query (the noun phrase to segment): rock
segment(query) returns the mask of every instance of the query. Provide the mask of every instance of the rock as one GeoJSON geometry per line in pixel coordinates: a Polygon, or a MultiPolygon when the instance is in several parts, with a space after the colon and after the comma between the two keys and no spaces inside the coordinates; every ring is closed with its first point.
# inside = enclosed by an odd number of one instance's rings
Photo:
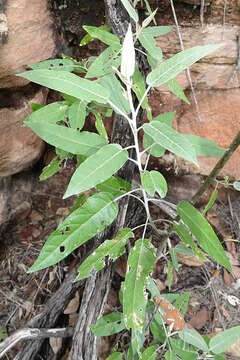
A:
{"type": "Polygon", "coordinates": [[[42,140],[27,127],[23,127],[23,122],[24,120],[30,112],[30,108],[28,104],[29,100],[39,103],[44,103],[46,98],[46,90],[40,89],[35,94],[30,96],[30,99],[27,95],[21,99],[21,103],[19,107],[8,107],[0,108],[0,176],[5,177],[17,173],[30,166],[40,158],[44,149],[44,144],[42,140]]]}
{"type": "Polygon", "coordinates": [[[26,84],[26,80],[20,80],[13,75],[23,70],[27,65],[47,59],[55,56],[57,52],[56,47],[56,35],[54,29],[54,23],[51,17],[47,0],[38,1],[36,0],[13,0],[7,2],[5,12],[8,24],[8,41],[1,47],[0,58],[0,88],[14,86],[18,86],[22,84],[26,84]]]}

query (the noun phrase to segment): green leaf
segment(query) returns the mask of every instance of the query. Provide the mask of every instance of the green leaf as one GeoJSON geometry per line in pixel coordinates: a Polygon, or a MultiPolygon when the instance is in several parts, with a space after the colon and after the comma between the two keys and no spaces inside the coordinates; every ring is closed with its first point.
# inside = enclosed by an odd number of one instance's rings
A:
{"type": "Polygon", "coordinates": [[[173,79],[181,72],[186,69],[191,65],[199,60],[205,56],[213,52],[219,48],[219,45],[206,45],[204,46],[197,46],[183,51],[177,54],[171,58],[159,64],[159,66],[152,71],[147,77],[147,84],[153,87],[159,86],[173,79]]]}
{"type": "Polygon", "coordinates": [[[132,249],[128,258],[128,269],[126,274],[125,281],[123,289],[123,310],[125,323],[127,328],[130,328],[136,331],[142,331],[144,324],[145,313],[147,302],[147,294],[145,289],[146,285],[146,279],[149,274],[153,269],[155,258],[154,252],[152,246],[148,240],[145,239],[136,241],[134,248],[132,249]]]}
{"type": "Polygon", "coordinates": [[[121,60],[120,55],[115,52],[111,47],[109,47],[106,49],[93,61],[88,70],[85,78],[89,78],[100,77],[112,73],[112,67],[118,68],[120,64],[121,60]]]}
{"type": "Polygon", "coordinates": [[[45,105],[36,103],[30,101],[29,104],[29,105],[31,108],[32,112],[34,112],[44,107],[45,107],[45,105]]]}
{"type": "Polygon", "coordinates": [[[238,191],[240,191],[240,181],[234,181],[233,184],[234,189],[238,191]]]}
{"type": "MultiPolygon", "coordinates": [[[[133,87],[132,88],[136,95],[139,102],[140,102],[144,95],[146,90],[145,82],[143,77],[139,69],[136,64],[134,74],[132,78],[133,83],[133,87]]],[[[147,97],[146,95],[141,105],[142,109],[146,109],[148,118],[151,122],[152,118],[152,114],[151,107],[149,106],[147,97]]]]}
{"type": "Polygon", "coordinates": [[[227,257],[221,244],[217,236],[209,223],[197,209],[186,201],[182,201],[177,205],[177,210],[179,215],[182,220],[189,228],[198,241],[201,248],[207,252],[210,257],[211,257],[220,264],[224,266],[227,270],[231,272],[231,268],[228,257],[227,257]]]}
{"type": "Polygon", "coordinates": [[[117,36],[104,29],[100,27],[90,26],[86,26],[86,24],[83,28],[91,37],[99,40],[107,45],[112,47],[113,49],[120,50],[120,42],[117,36]]]}
{"type": "Polygon", "coordinates": [[[64,120],[67,115],[68,106],[63,101],[61,102],[57,102],[41,107],[33,112],[33,113],[26,118],[24,122],[27,126],[33,122],[41,122],[45,123],[45,127],[46,127],[46,123],[56,124],[58,122],[64,120]]]}
{"type": "Polygon", "coordinates": [[[179,332],[179,337],[185,342],[192,345],[205,352],[208,352],[208,347],[205,341],[201,335],[195,330],[193,329],[185,328],[183,331],[179,332]]]}
{"type": "Polygon", "coordinates": [[[141,175],[141,179],[142,185],[146,192],[152,197],[154,196],[155,192],[157,192],[161,198],[165,197],[167,193],[167,183],[165,179],[161,173],[157,171],[153,170],[151,171],[144,171],[141,175]]]}
{"type": "Polygon", "coordinates": [[[94,154],[89,157],[77,168],[72,177],[69,184],[66,192],[63,198],[66,198],[90,189],[103,182],[112,176],[116,172],[121,168],[128,159],[128,153],[125,149],[124,151],[121,146],[117,144],[110,144],[104,146],[94,154]]]}
{"type": "Polygon", "coordinates": [[[158,343],[162,344],[165,342],[166,338],[166,334],[165,330],[163,326],[163,321],[159,313],[160,312],[157,312],[154,317],[150,325],[150,329],[153,336],[155,340],[157,340],[158,343]]]}
{"type": "Polygon", "coordinates": [[[104,138],[106,141],[107,143],[108,141],[108,137],[103,121],[101,116],[100,113],[96,112],[94,114],[96,119],[95,126],[100,136],[104,138]]]}
{"type": "Polygon", "coordinates": [[[73,212],[60,224],[55,232],[53,232],[44,245],[38,258],[31,268],[27,271],[30,273],[46,268],[57,263],[69,255],[71,252],[102,231],[114,221],[118,213],[118,207],[109,194],[103,193],[97,193],[92,196],[79,208],[73,212]]]}
{"type": "Polygon", "coordinates": [[[54,175],[60,170],[59,161],[58,157],[54,157],[50,163],[48,164],[50,165],[45,166],[39,178],[40,181],[44,181],[50,177],[54,175]]]}
{"type": "Polygon", "coordinates": [[[165,354],[165,359],[168,360],[177,360],[175,352],[171,351],[167,351],[165,354]]]}
{"type": "MultiPolygon", "coordinates": [[[[158,9],[156,9],[153,11],[150,9],[152,8],[148,9],[151,11],[148,11],[149,15],[142,23],[142,28],[145,28],[146,27],[153,21],[156,26],[157,24],[155,18],[155,16],[157,12],[158,9]]],[[[147,3],[149,3],[145,1],[145,2],[147,8],[147,3]]]]}
{"type": "Polygon", "coordinates": [[[92,331],[95,336],[108,336],[121,332],[125,327],[123,318],[123,314],[119,312],[114,312],[100,318],[97,323],[96,325],[91,325],[90,327],[92,331]]]}
{"type": "Polygon", "coordinates": [[[196,152],[197,156],[212,157],[221,157],[225,153],[225,149],[218,147],[218,145],[213,141],[206,138],[201,137],[194,135],[186,135],[188,134],[184,135],[192,145],[196,152]]]}
{"type": "Polygon", "coordinates": [[[190,104],[190,103],[186,96],[185,96],[184,92],[179,84],[176,80],[177,79],[174,79],[170,80],[166,83],[172,93],[185,102],[185,103],[190,104]]]}
{"type": "Polygon", "coordinates": [[[142,360],[155,360],[157,356],[157,346],[153,345],[149,347],[145,350],[140,358],[142,360]]]}
{"type": "Polygon", "coordinates": [[[191,144],[185,137],[185,136],[179,133],[164,123],[157,121],[152,121],[151,123],[143,125],[144,131],[148,136],[150,136],[153,141],[157,144],[179,156],[198,165],[195,152],[191,144]]]}
{"type": "Polygon", "coordinates": [[[105,240],[103,244],[102,244],[82,263],[78,269],[78,275],[75,281],[78,281],[85,278],[89,277],[93,270],[99,271],[104,268],[105,264],[105,260],[108,255],[109,259],[115,261],[119,257],[125,252],[125,247],[129,239],[134,237],[133,232],[128,228],[124,228],[117,237],[111,240],[105,240]]]}
{"type": "Polygon", "coordinates": [[[164,35],[168,33],[172,30],[172,26],[148,26],[148,27],[143,29],[141,32],[142,32],[148,36],[155,37],[163,36],[164,35]]]}
{"type": "Polygon", "coordinates": [[[42,70],[31,70],[17,75],[46,87],[66,94],[88,102],[94,101],[105,104],[108,100],[109,96],[109,91],[98,84],[94,81],[90,81],[82,78],[74,74],[65,71],[59,72],[60,71],[42,70]]]}
{"type": "Polygon", "coordinates": [[[0,342],[6,339],[8,336],[6,327],[2,325],[0,325],[0,342]]]}
{"type": "Polygon", "coordinates": [[[97,190],[104,192],[107,192],[111,194],[115,197],[119,196],[125,193],[125,192],[129,192],[131,189],[131,184],[125,180],[117,176],[113,176],[109,178],[109,179],[102,183],[97,185],[97,190]]]}
{"type": "Polygon", "coordinates": [[[58,59],[48,60],[29,65],[30,68],[34,70],[46,70],[63,71],[74,72],[72,71],[80,72],[84,72],[85,70],[81,63],[79,63],[76,61],[72,59],[66,58],[68,59],[58,59]]]}
{"type": "Polygon", "coordinates": [[[240,326],[236,326],[219,333],[212,338],[211,339],[209,345],[209,350],[215,354],[220,354],[224,352],[237,341],[239,340],[240,336],[240,326]]]}
{"type": "MultiPolygon", "coordinates": [[[[88,32],[82,39],[80,43],[80,46],[84,46],[93,41],[94,40],[94,36],[93,38],[88,32]]],[[[101,29],[106,31],[109,32],[110,32],[111,29],[109,25],[105,24],[97,28],[97,29],[101,29]]]]}
{"type": "Polygon", "coordinates": [[[84,103],[80,101],[76,101],[78,102],[74,102],[69,108],[68,117],[69,115],[69,121],[71,128],[75,129],[80,130],[83,128],[85,122],[86,114],[86,107],[84,103]]]}
{"type": "Polygon", "coordinates": [[[204,216],[205,216],[207,212],[211,209],[215,202],[217,198],[218,194],[218,190],[215,188],[211,195],[211,196],[209,200],[202,213],[203,215],[204,216]]]}
{"type": "Polygon", "coordinates": [[[129,15],[136,23],[139,21],[138,13],[137,12],[130,3],[129,0],[121,0],[122,3],[129,15]]]}
{"type": "Polygon", "coordinates": [[[175,270],[178,272],[179,268],[179,264],[177,258],[177,253],[175,249],[175,247],[172,247],[170,250],[170,254],[172,263],[175,270]]]}
{"type": "Polygon", "coordinates": [[[148,28],[142,30],[139,36],[139,40],[141,44],[150,55],[151,56],[158,61],[162,61],[162,52],[161,48],[157,47],[157,45],[156,41],[153,36],[152,36],[147,32],[148,28]]]}
{"type": "Polygon", "coordinates": [[[219,355],[214,355],[213,358],[215,360],[225,360],[225,355],[223,354],[217,354],[219,355]]]}
{"type": "Polygon", "coordinates": [[[112,75],[107,75],[101,78],[100,80],[100,84],[109,91],[110,95],[109,100],[119,109],[126,114],[129,114],[131,110],[128,102],[124,96],[123,95],[123,89],[120,82],[118,80],[114,74],[110,74],[112,75]]]}
{"type": "Polygon", "coordinates": [[[107,359],[108,360],[122,360],[122,353],[118,352],[115,352],[111,354],[107,359]]]}
{"type": "Polygon", "coordinates": [[[175,223],[174,222],[173,227],[177,234],[180,238],[185,244],[190,246],[191,248],[195,248],[195,244],[192,237],[189,232],[184,225],[185,224],[179,223],[175,223]]]}
{"type": "Polygon", "coordinates": [[[183,293],[176,299],[174,303],[174,307],[176,307],[181,313],[184,316],[187,310],[188,305],[190,297],[190,292],[187,292],[183,293]]]}
{"type": "Polygon", "coordinates": [[[38,136],[48,143],[67,152],[74,154],[78,154],[88,156],[95,153],[98,149],[102,147],[106,144],[106,140],[101,137],[97,134],[84,131],[80,133],[77,130],[58,125],[50,124],[44,124],[44,122],[33,122],[29,123],[26,123],[38,136]]]}
{"type": "Polygon", "coordinates": [[[170,341],[172,348],[174,351],[181,359],[186,360],[197,360],[198,356],[197,352],[192,349],[193,348],[192,346],[185,343],[182,340],[170,339],[170,341]]]}

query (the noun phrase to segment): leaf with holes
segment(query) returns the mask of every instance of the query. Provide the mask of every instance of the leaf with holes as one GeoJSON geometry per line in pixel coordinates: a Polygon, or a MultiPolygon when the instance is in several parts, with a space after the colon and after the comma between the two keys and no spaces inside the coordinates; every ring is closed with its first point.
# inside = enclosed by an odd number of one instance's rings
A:
{"type": "Polygon", "coordinates": [[[103,51],[91,64],[88,70],[85,78],[95,78],[103,76],[112,73],[112,67],[118,68],[121,62],[121,59],[119,54],[110,47],[109,47],[103,51]]]}
{"type": "Polygon", "coordinates": [[[123,330],[125,326],[123,318],[123,314],[119,312],[114,312],[100,318],[97,323],[96,325],[91,325],[90,327],[92,331],[95,336],[109,336],[118,333],[123,330]]]}
{"type": "Polygon", "coordinates": [[[65,59],[56,59],[43,61],[38,63],[29,65],[30,68],[34,70],[44,69],[45,70],[63,71],[74,72],[72,71],[79,72],[85,72],[85,69],[83,65],[72,59],[67,58],[65,59]]]}
{"type": "Polygon", "coordinates": [[[24,120],[24,124],[28,126],[32,123],[37,122],[43,122],[45,125],[51,123],[51,124],[55,124],[60,121],[62,121],[66,118],[67,114],[68,106],[63,101],[61,102],[57,102],[41,107],[37,110],[36,110],[24,120]]]}
{"type": "Polygon", "coordinates": [[[58,157],[54,157],[50,163],[51,164],[49,164],[43,168],[42,172],[39,178],[40,181],[44,181],[50,177],[56,174],[60,169],[59,161],[58,157]]]}
{"type": "Polygon", "coordinates": [[[185,137],[185,136],[179,133],[164,123],[157,121],[153,121],[148,124],[143,124],[144,131],[155,143],[172,152],[178,156],[183,158],[198,165],[196,157],[196,153],[191,144],[185,137]]]}
{"type": "Polygon", "coordinates": [[[17,75],[22,77],[38,84],[60,92],[77,98],[78,99],[88,102],[95,101],[103,104],[107,103],[109,96],[108,90],[104,88],[95,81],[86,80],[76,75],[69,72],[64,71],[60,72],[58,71],[44,70],[31,70],[17,75]]]}
{"type": "Polygon", "coordinates": [[[129,239],[134,237],[133,232],[129,228],[125,228],[121,230],[119,235],[115,238],[111,240],[105,240],[103,244],[98,247],[80,266],[78,269],[78,275],[75,281],[89,277],[93,270],[99,271],[104,268],[105,264],[105,260],[107,256],[111,260],[115,261],[119,257],[125,252],[125,247],[129,239]]]}
{"type": "Polygon", "coordinates": [[[152,71],[147,77],[147,84],[153,87],[159,86],[173,79],[181,72],[205,56],[213,52],[219,48],[219,45],[207,45],[203,46],[197,46],[183,51],[179,53],[167,60],[159,64],[159,66],[152,71]]]}
{"type": "Polygon", "coordinates": [[[118,37],[101,27],[89,26],[84,25],[83,28],[91,37],[97,39],[116,50],[120,50],[120,42],[118,37]]]}
{"type": "Polygon", "coordinates": [[[103,182],[112,176],[116,172],[121,168],[128,159],[128,153],[125,149],[124,151],[121,146],[117,144],[110,144],[104,146],[94,154],[86,159],[76,170],[73,175],[71,179],[66,192],[64,198],[77,194],[90,189],[103,182]]]}
{"type": "Polygon", "coordinates": [[[240,326],[236,326],[219,333],[212,338],[211,339],[209,345],[209,350],[215,354],[220,354],[225,351],[229,348],[237,341],[240,339],[240,326]]]}
{"type": "Polygon", "coordinates": [[[130,0],[121,0],[122,3],[129,15],[136,23],[140,20],[139,19],[138,14],[134,7],[133,7],[129,1],[130,0]]]}
{"type": "Polygon", "coordinates": [[[208,352],[208,346],[204,339],[203,338],[197,331],[193,329],[185,328],[183,331],[179,332],[179,337],[185,342],[192,345],[205,352],[208,352]]]}
{"type": "Polygon", "coordinates": [[[157,171],[153,170],[151,171],[144,171],[141,175],[141,179],[142,185],[146,192],[152,197],[154,196],[155,192],[157,192],[161,198],[165,197],[167,193],[167,183],[165,179],[161,173],[157,171]]]}
{"type": "Polygon", "coordinates": [[[51,145],[70,153],[75,154],[79,154],[84,156],[88,156],[97,153],[95,152],[106,144],[106,140],[101,137],[97,134],[84,131],[80,133],[75,129],[68,128],[63,126],[51,124],[47,124],[47,125],[43,122],[32,122],[25,124],[32,129],[38,136],[51,145]]]}
{"type": "Polygon", "coordinates": [[[86,106],[83,102],[79,101],[75,102],[69,107],[68,117],[69,115],[69,121],[71,128],[75,129],[80,130],[83,128],[85,121],[87,113],[86,110],[86,106]]]}
{"type": "Polygon", "coordinates": [[[194,135],[188,135],[186,134],[185,136],[187,140],[191,143],[196,152],[197,156],[212,157],[222,157],[225,151],[225,149],[221,148],[217,145],[215,141],[210,140],[206,138],[201,137],[194,135]]]}
{"type": "Polygon", "coordinates": [[[118,213],[118,207],[109,194],[103,193],[97,193],[92,196],[79,208],[73,212],[60,224],[55,232],[53,232],[44,245],[39,256],[34,264],[28,271],[29,273],[46,268],[57,263],[69,255],[71,252],[102,231],[114,221],[118,213]]]}
{"type": "Polygon", "coordinates": [[[178,204],[177,209],[178,213],[183,222],[188,226],[192,233],[196,238],[200,246],[203,250],[207,252],[207,254],[217,262],[225,267],[227,270],[231,272],[231,266],[223,248],[217,236],[211,226],[208,222],[204,217],[196,208],[186,201],[182,201],[178,204]]]}
{"type": "Polygon", "coordinates": [[[136,241],[134,248],[132,249],[128,258],[128,267],[123,288],[123,310],[126,327],[129,329],[130,328],[136,331],[142,331],[144,324],[145,313],[147,302],[146,284],[146,280],[148,276],[153,269],[155,258],[153,247],[147,239],[136,241]]]}

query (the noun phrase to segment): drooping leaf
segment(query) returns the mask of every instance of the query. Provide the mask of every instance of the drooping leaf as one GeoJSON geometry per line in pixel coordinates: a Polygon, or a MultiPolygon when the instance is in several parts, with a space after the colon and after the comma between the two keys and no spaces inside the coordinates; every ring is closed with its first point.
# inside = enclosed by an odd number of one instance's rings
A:
{"type": "Polygon", "coordinates": [[[197,46],[183,51],[179,53],[167,60],[159,64],[159,66],[152,71],[147,77],[147,84],[153,87],[158,86],[167,82],[173,79],[181,72],[205,56],[213,52],[219,48],[219,45],[205,45],[203,46],[197,46]]]}
{"type": "Polygon", "coordinates": [[[95,336],[109,336],[118,333],[123,330],[125,326],[123,318],[123,314],[119,312],[113,312],[100,318],[96,324],[94,326],[93,324],[90,326],[91,330],[95,336]]]}
{"type": "Polygon", "coordinates": [[[218,147],[218,145],[213,141],[206,138],[201,137],[194,135],[185,135],[185,136],[192,145],[196,152],[197,156],[212,157],[220,157],[224,155],[225,149],[218,147]]]}
{"type": "Polygon", "coordinates": [[[50,163],[46,166],[44,168],[39,178],[40,181],[44,181],[55,174],[60,170],[59,161],[58,157],[54,157],[50,163]]]}
{"type": "Polygon", "coordinates": [[[215,354],[220,354],[224,352],[232,345],[237,341],[240,339],[240,326],[236,326],[219,333],[212,338],[211,339],[209,345],[209,350],[215,354]]]}
{"type": "Polygon", "coordinates": [[[80,101],[76,101],[78,102],[74,102],[69,108],[68,117],[69,115],[69,121],[71,128],[75,129],[80,130],[83,128],[85,121],[86,115],[87,115],[86,111],[86,107],[84,103],[80,101]]]}
{"type": "Polygon", "coordinates": [[[134,73],[135,69],[135,51],[133,37],[132,31],[131,24],[129,24],[127,32],[123,42],[122,50],[121,65],[121,73],[123,77],[127,79],[127,81],[130,81],[130,79],[134,73]]]}
{"type": "Polygon", "coordinates": [[[115,197],[119,196],[131,190],[131,184],[125,180],[121,178],[116,176],[113,176],[109,178],[109,179],[102,183],[96,186],[98,190],[104,192],[108,192],[114,196],[115,197]]]}
{"type": "Polygon", "coordinates": [[[156,15],[158,9],[153,10],[155,11],[150,10],[152,11],[149,11],[149,15],[142,23],[142,28],[145,28],[146,27],[153,21],[156,26],[155,14],[156,15]]]}
{"type": "Polygon", "coordinates": [[[145,313],[147,303],[146,284],[146,279],[149,274],[153,269],[155,258],[154,252],[152,246],[148,240],[144,239],[145,240],[138,240],[135,244],[134,248],[132,249],[128,258],[128,268],[123,289],[123,310],[125,323],[127,328],[130,328],[136,331],[142,331],[144,323],[145,313]]]}
{"type": "Polygon", "coordinates": [[[151,123],[143,125],[144,131],[155,143],[174,153],[174,154],[198,165],[195,151],[192,146],[190,142],[184,136],[173,129],[169,126],[164,123],[157,121],[152,121],[151,123]]]}
{"type": "Polygon", "coordinates": [[[22,73],[18,75],[24,78],[46,87],[77,98],[78,99],[88,102],[94,101],[105,104],[108,100],[109,96],[108,90],[104,88],[95,81],[86,80],[72,73],[64,71],[40,70],[33,70],[22,73]]]}
{"type": "Polygon", "coordinates": [[[84,25],[83,28],[91,37],[99,40],[107,45],[112,47],[114,49],[119,50],[120,48],[120,42],[117,36],[102,28],[101,27],[89,26],[84,25]]]}
{"type": "Polygon", "coordinates": [[[29,65],[30,68],[34,70],[38,70],[42,69],[46,70],[63,71],[74,72],[72,71],[79,72],[84,72],[85,70],[84,66],[80,63],[79,63],[75,60],[67,58],[65,59],[59,59],[47,60],[33,64],[29,65]]]}
{"type": "Polygon", "coordinates": [[[99,233],[112,223],[117,216],[118,212],[118,207],[109,194],[103,193],[97,193],[92,196],[79,208],[73,212],[60,224],[55,232],[53,232],[44,245],[39,256],[33,265],[28,271],[30,273],[46,268],[57,263],[69,255],[74,250],[99,233]]]}
{"type": "Polygon", "coordinates": [[[208,347],[205,341],[201,335],[195,330],[194,329],[190,329],[186,327],[183,331],[179,332],[179,337],[185,342],[192,345],[205,352],[208,352],[208,347]]]}
{"type": "Polygon", "coordinates": [[[149,347],[143,352],[143,353],[141,357],[141,360],[155,360],[157,357],[157,346],[153,345],[149,347]]]}
{"type": "Polygon", "coordinates": [[[102,118],[99,112],[95,112],[95,117],[96,119],[95,126],[98,132],[98,134],[106,140],[107,143],[108,141],[108,137],[107,132],[104,125],[102,118]]]}
{"type": "Polygon", "coordinates": [[[122,360],[122,353],[118,352],[115,352],[111,354],[107,359],[108,360],[122,360]]]}
{"type": "MultiPolygon", "coordinates": [[[[136,95],[139,102],[140,102],[144,95],[146,90],[145,82],[141,73],[139,69],[136,64],[135,69],[135,71],[132,78],[133,82],[133,84],[132,88],[136,95]]],[[[148,120],[151,121],[152,119],[152,113],[151,108],[148,103],[147,97],[145,97],[141,105],[142,109],[146,109],[147,113],[148,120]]]]}
{"type": "Polygon", "coordinates": [[[228,257],[227,257],[221,244],[217,236],[211,226],[208,222],[204,217],[196,208],[186,201],[182,201],[178,204],[177,209],[178,213],[183,222],[187,225],[193,234],[196,238],[201,248],[206,251],[208,255],[220,264],[224,266],[227,270],[231,272],[231,268],[228,257]]]}
{"type": "Polygon", "coordinates": [[[109,91],[110,95],[109,100],[119,109],[126,114],[130,114],[130,107],[128,102],[124,96],[123,95],[123,89],[120,82],[119,81],[114,74],[110,74],[112,75],[107,75],[101,78],[100,80],[100,84],[109,91]]]}
{"type": "Polygon", "coordinates": [[[128,228],[124,228],[117,237],[112,240],[105,240],[103,244],[98,247],[80,266],[78,269],[78,275],[75,281],[78,281],[82,279],[86,278],[90,276],[92,270],[95,269],[97,272],[104,268],[105,264],[105,260],[107,256],[111,260],[115,261],[119,257],[125,252],[125,247],[130,237],[134,237],[133,232],[128,228]]]}
{"type": "Polygon", "coordinates": [[[209,200],[202,213],[205,216],[207,212],[211,209],[214,204],[216,200],[218,195],[218,191],[217,188],[215,188],[211,195],[211,196],[209,200]]]}
{"type": "Polygon", "coordinates": [[[58,125],[51,124],[47,124],[47,125],[43,122],[32,122],[25,124],[29,127],[40,137],[45,141],[50,144],[67,152],[74,154],[78,154],[86,156],[93,154],[100,148],[106,144],[106,140],[101,137],[97,134],[84,131],[80,133],[77,130],[58,125]]]}
{"type": "Polygon", "coordinates": [[[108,179],[116,172],[121,168],[128,159],[128,153],[125,149],[124,151],[121,146],[117,144],[108,144],[103,147],[94,154],[86,159],[76,170],[73,175],[71,179],[66,192],[64,198],[77,194],[92,188],[108,179]]]}
{"type": "Polygon", "coordinates": [[[142,185],[146,192],[152,197],[154,196],[155,192],[157,192],[161,198],[165,197],[167,193],[167,183],[165,179],[161,173],[155,170],[149,171],[145,170],[141,175],[141,179],[142,185]]]}
{"type": "Polygon", "coordinates": [[[138,14],[136,10],[134,8],[130,3],[129,0],[121,0],[122,3],[129,15],[135,22],[138,22],[139,20],[138,14]]]}
{"type": "Polygon", "coordinates": [[[233,184],[234,189],[238,191],[240,191],[240,181],[234,181],[233,184]]]}
{"type": "MultiPolygon", "coordinates": [[[[88,33],[81,39],[80,46],[84,46],[93,41],[95,38],[93,37],[88,33]]],[[[100,29],[104,30],[108,32],[112,31],[111,30],[110,26],[107,24],[105,24],[98,27],[98,29],[100,29]]]]}
{"type": "Polygon", "coordinates": [[[103,76],[112,73],[112,67],[118,68],[121,62],[121,60],[120,55],[115,52],[111,47],[109,47],[106,49],[93,61],[88,70],[85,78],[95,78],[103,76]]]}
{"type": "Polygon", "coordinates": [[[148,28],[142,30],[139,36],[139,40],[141,44],[150,55],[152,57],[158,61],[162,61],[162,52],[161,48],[158,47],[153,35],[149,33],[148,28]]]}
{"type": "Polygon", "coordinates": [[[64,120],[67,114],[68,106],[64,103],[66,102],[60,101],[62,102],[57,102],[41,107],[33,112],[33,113],[26,118],[24,122],[27,126],[33,122],[42,122],[46,124],[44,125],[51,123],[51,124],[55,124],[60,121],[64,120]]]}
{"type": "Polygon", "coordinates": [[[179,84],[176,80],[177,79],[174,79],[170,80],[166,83],[172,93],[185,102],[185,103],[190,104],[190,103],[186,96],[185,96],[184,92],[179,84]]]}

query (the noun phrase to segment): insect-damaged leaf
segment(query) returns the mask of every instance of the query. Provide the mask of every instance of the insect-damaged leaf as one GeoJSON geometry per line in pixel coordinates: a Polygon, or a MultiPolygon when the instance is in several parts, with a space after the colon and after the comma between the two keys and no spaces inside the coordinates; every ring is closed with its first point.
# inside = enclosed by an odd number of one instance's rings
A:
{"type": "Polygon", "coordinates": [[[98,193],[89,198],[82,206],[70,214],[58,228],[55,232],[53,232],[44,245],[38,258],[31,268],[28,271],[29,273],[40,270],[55,264],[68,256],[71,252],[102,231],[114,221],[118,213],[118,207],[109,194],[103,193],[98,193]]]}
{"type": "Polygon", "coordinates": [[[147,278],[149,274],[153,269],[155,258],[153,247],[147,239],[142,240],[138,240],[135,244],[134,248],[132,249],[128,258],[128,269],[125,280],[123,288],[123,310],[125,323],[126,327],[141,332],[144,324],[145,312],[147,303],[146,284],[147,278]]]}
{"type": "Polygon", "coordinates": [[[18,75],[31,81],[54,90],[61,92],[87,102],[95,101],[103,104],[107,103],[109,96],[109,92],[104,88],[100,85],[93,81],[87,80],[69,72],[64,71],[40,70],[33,70],[18,74],[18,75]]]}
{"type": "Polygon", "coordinates": [[[82,64],[73,59],[69,59],[65,58],[67,59],[58,59],[48,60],[29,65],[31,69],[36,70],[42,69],[49,70],[60,71],[64,71],[73,72],[71,71],[80,72],[84,72],[85,70],[82,64]]]}
{"type": "Polygon", "coordinates": [[[105,240],[104,243],[97,248],[80,266],[78,269],[78,275],[76,281],[81,279],[86,278],[90,275],[92,270],[95,269],[97,272],[104,268],[105,264],[105,260],[108,255],[109,259],[114,261],[125,252],[125,247],[130,237],[134,237],[134,233],[130,230],[132,229],[124,228],[117,237],[111,240],[105,240]]]}
{"type": "Polygon", "coordinates": [[[71,179],[66,192],[63,198],[66,198],[75,194],[80,193],[89,189],[103,182],[112,176],[116,172],[121,168],[128,158],[128,153],[125,149],[124,151],[121,146],[117,144],[110,144],[103,147],[93,155],[89,157],[82,163],[80,165],[74,173],[71,179]]]}
{"type": "Polygon", "coordinates": [[[96,325],[91,325],[91,329],[95,336],[109,336],[113,334],[115,334],[121,331],[125,328],[125,325],[123,319],[123,314],[119,312],[114,312],[100,318],[97,323],[96,325]]]}

